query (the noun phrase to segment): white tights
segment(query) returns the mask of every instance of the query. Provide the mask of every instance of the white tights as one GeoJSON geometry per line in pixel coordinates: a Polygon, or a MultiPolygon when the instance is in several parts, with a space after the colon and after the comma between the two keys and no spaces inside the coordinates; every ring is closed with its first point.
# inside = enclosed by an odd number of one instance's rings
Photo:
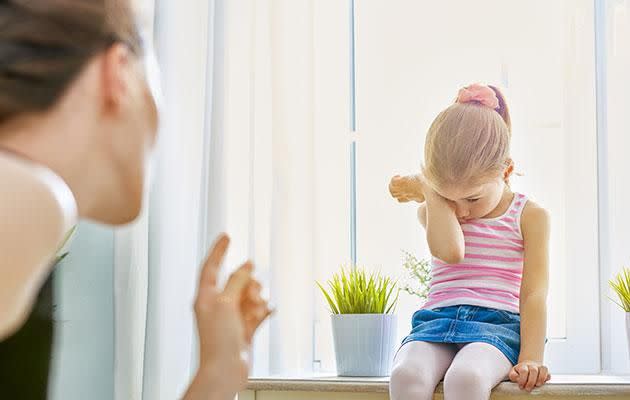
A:
{"type": "Polygon", "coordinates": [[[512,365],[506,356],[494,346],[480,342],[476,342],[464,344],[434,343],[419,341],[414,341],[406,344],[399,350],[395,358],[390,381],[390,400],[432,400],[434,391],[440,380],[444,379],[444,400],[488,400],[493,387],[507,378],[512,365]]]}

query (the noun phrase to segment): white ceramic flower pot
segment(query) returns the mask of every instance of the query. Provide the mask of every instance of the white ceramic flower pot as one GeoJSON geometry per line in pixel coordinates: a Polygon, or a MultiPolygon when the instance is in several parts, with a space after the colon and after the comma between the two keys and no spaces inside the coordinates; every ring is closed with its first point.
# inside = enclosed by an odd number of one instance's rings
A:
{"type": "Polygon", "coordinates": [[[364,377],[380,377],[389,375],[393,357],[396,347],[396,315],[388,314],[335,314],[331,316],[337,369],[337,374],[341,376],[364,377]]]}
{"type": "Polygon", "coordinates": [[[630,358],[630,312],[626,312],[626,332],[627,336],[628,352],[629,360],[630,358]]]}

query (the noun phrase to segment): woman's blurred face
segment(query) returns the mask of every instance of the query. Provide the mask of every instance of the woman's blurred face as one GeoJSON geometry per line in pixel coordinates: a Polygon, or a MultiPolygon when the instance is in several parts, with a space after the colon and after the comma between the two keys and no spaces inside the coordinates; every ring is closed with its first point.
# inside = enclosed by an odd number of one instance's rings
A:
{"type": "Polygon", "coordinates": [[[108,156],[112,169],[111,190],[115,192],[108,196],[114,203],[109,205],[110,219],[104,223],[121,224],[133,221],[140,213],[146,187],[146,181],[151,155],[157,139],[158,119],[158,112],[156,101],[159,91],[157,84],[157,67],[150,53],[142,60],[130,53],[130,63],[114,63],[114,68],[123,68],[112,75],[121,77],[124,87],[115,105],[116,109],[110,115],[107,131],[102,132],[108,144],[108,156]]]}
{"type": "Polygon", "coordinates": [[[107,224],[120,224],[132,221],[140,212],[143,197],[146,165],[155,142],[158,122],[156,105],[150,77],[146,71],[154,70],[151,49],[142,50],[143,45],[130,0],[87,1],[83,0],[47,0],[43,1],[13,1],[0,3],[0,126],[2,146],[49,167],[62,176],[73,190],[81,216],[107,224]]]}

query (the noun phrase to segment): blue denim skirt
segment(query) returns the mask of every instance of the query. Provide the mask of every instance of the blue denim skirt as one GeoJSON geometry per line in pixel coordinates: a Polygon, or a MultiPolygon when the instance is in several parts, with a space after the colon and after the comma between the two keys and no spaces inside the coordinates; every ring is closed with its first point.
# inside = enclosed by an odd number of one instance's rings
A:
{"type": "Polygon", "coordinates": [[[520,314],[486,307],[469,305],[457,305],[430,309],[422,309],[414,313],[412,320],[412,331],[402,342],[401,346],[412,341],[420,341],[446,343],[460,343],[483,342],[495,346],[508,358],[513,365],[517,364],[520,348],[520,314]]]}

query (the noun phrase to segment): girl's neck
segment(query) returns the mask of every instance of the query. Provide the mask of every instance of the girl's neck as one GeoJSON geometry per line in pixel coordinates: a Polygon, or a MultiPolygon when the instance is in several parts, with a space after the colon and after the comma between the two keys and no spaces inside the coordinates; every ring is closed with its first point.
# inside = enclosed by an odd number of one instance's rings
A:
{"type": "Polygon", "coordinates": [[[505,214],[513,200],[514,196],[514,192],[510,188],[510,187],[506,185],[503,192],[501,199],[496,207],[488,214],[483,217],[481,217],[485,219],[490,218],[495,218],[505,214]]]}

